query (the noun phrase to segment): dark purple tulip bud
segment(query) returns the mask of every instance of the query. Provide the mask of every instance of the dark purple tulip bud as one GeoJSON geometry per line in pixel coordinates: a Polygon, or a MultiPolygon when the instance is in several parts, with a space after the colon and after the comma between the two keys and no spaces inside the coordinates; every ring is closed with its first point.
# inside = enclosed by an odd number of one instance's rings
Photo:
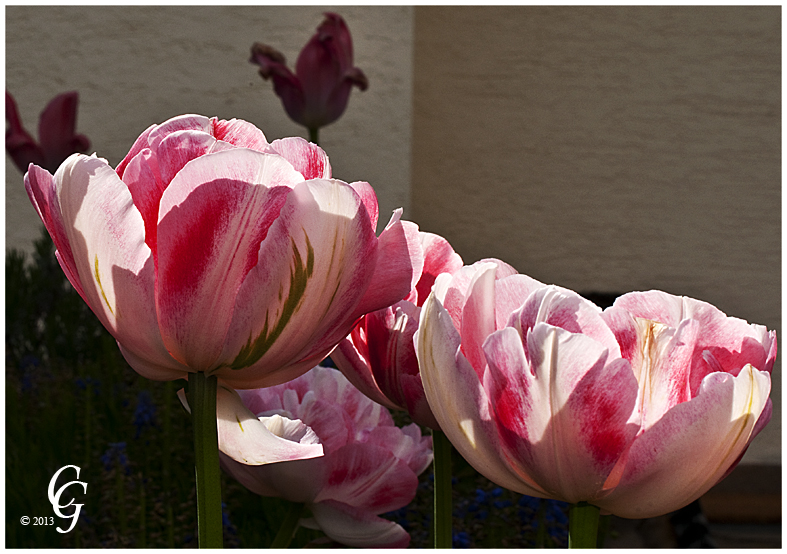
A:
{"type": "Polygon", "coordinates": [[[353,85],[364,91],[368,88],[368,80],[361,70],[353,66],[353,55],[352,40],[346,24],[340,16],[334,13],[325,13],[326,17],[298,57],[295,74],[286,66],[284,56],[277,50],[267,45],[256,43],[252,46],[250,62],[260,66],[259,74],[265,79],[272,79],[275,93],[281,98],[288,116],[294,121],[314,132],[318,129],[335,121],[344,113],[353,85]]]}

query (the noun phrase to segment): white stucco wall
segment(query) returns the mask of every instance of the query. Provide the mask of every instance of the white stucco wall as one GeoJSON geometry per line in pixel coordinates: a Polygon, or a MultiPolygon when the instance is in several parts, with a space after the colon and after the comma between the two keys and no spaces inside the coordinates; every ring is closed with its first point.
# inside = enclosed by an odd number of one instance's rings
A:
{"type": "MultiPolygon", "coordinates": [[[[634,290],[658,289],[711,302],[729,315],[767,326],[781,335],[781,8],[771,7],[428,6],[415,8],[413,216],[422,229],[444,235],[468,263],[486,257],[499,257],[534,278],[582,292],[622,293],[634,290]]],[[[773,419],[747,452],[744,462],[779,463],[781,454],[781,367],[778,357],[773,373],[773,419]]]]}
{"type": "MultiPolygon", "coordinates": [[[[116,166],[145,127],[183,113],[245,119],[260,127],[270,140],[286,136],[308,136],[305,129],[288,119],[270,81],[263,81],[257,73],[258,67],[248,62],[251,44],[261,41],[281,50],[292,69],[301,49],[310,38],[328,10],[344,16],[354,40],[355,64],[366,73],[370,86],[364,93],[354,88],[344,117],[321,130],[320,143],[330,156],[334,177],[350,182],[360,179],[371,183],[379,196],[381,229],[397,206],[409,211],[412,32],[412,7],[311,6],[307,7],[136,7],[10,6],[6,8],[6,87],[17,100],[25,127],[35,136],[40,112],[57,93],[76,89],[80,94],[77,131],[89,136],[92,150],[116,166]]],[[[26,195],[21,174],[6,155],[6,246],[30,251],[39,231],[40,222],[26,195]]]]}

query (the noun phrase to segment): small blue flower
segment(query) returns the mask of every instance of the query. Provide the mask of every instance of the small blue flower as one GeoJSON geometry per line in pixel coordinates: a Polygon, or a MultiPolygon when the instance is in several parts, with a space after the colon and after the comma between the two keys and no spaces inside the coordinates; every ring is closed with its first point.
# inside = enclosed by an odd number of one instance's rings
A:
{"type": "Polygon", "coordinates": [[[119,442],[117,443],[109,443],[109,447],[101,457],[100,459],[103,464],[106,471],[110,471],[116,461],[126,474],[130,474],[131,469],[128,464],[128,460],[126,454],[126,442],[119,442]]]}
{"type": "Polygon", "coordinates": [[[40,366],[40,359],[33,355],[24,355],[20,362],[20,369],[26,370],[32,368],[34,369],[40,366]]]}
{"type": "Polygon", "coordinates": [[[524,508],[529,509],[533,511],[537,511],[540,506],[540,499],[530,496],[524,495],[519,498],[518,505],[524,508]]]}
{"type": "Polygon", "coordinates": [[[222,510],[222,522],[224,531],[229,535],[233,536],[237,536],[237,531],[236,527],[232,524],[230,520],[228,511],[226,509],[226,503],[222,502],[221,504],[222,510]]]}
{"type": "Polygon", "coordinates": [[[150,393],[146,390],[141,390],[138,395],[136,408],[133,417],[133,423],[136,429],[135,439],[139,437],[143,430],[147,427],[151,427],[155,426],[156,407],[151,398],[150,393]]]}
{"type": "Polygon", "coordinates": [[[462,531],[463,532],[459,532],[453,533],[452,539],[452,543],[455,548],[469,548],[470,544],[469,537],[467,533],[462,531]]]}
{"type": "Polygon", "coordinates": [[[502,509],[512,505],[512,501],[505,499],[507,500],[498,500],[493,502],[494,507],[498,509],[502,509]]]}
{"type": "Polygon", "coordinates": [[[75,379],[75,384],[79,390],[83,391],[87,390],[87,386],[91,386],[94,393],[96,395],[100,394],[100,389],[101,381],[88,376],[84,378],[80,376],[75,379]]]}

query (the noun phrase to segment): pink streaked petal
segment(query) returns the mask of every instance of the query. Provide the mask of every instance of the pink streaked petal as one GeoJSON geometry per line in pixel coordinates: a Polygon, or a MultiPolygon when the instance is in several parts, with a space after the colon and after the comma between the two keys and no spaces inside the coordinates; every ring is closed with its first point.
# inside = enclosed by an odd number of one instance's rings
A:
{"type": "Polygon", "coordinates": [[[233,119],[226,121],[213,117],[211,121],[212,126],[211,133],[217,140],[229,143],[237,147],[251,149],[260,152],[264,152],[268,151],[269,147],[268,141],[261,130],[252,124],[243,120],[233,119]]]}
{"type": "Polygon", "coordinates": [[[516,270],[508,264],[499,260],[490,258],[479,261],[471,265],[462,267],[453,274],[450,280],[437,287],[437,278],[434,289],[439,299],[451,316],[456,328],[461,330],[462,314],[469,286],[477,272],[484,270],[491,265],[496,266],[495,279],[499,280],[516,274],[516,270]]]}
{"type": "Polygon", "coordinates": [[[684,320],[676,330],[649,320],[636,319],[639,338],[639,352],[642,353],[639,363],[632,366],[640,387],[641,401],[640,409],[643,430],[649,428],[674,406],[691,399],[690,379],[691,362],[700,328],[699,323],[694,320],[684,320]]]}
{"type": "MultiPolygon", "coordinates": [[[[410,541],[410,536],[401,526],[389,520],[381,518],[365,510],[359,509],[339,502],[325,501],[311,506],[315,526],[322,530],[329,538],[344,545],[352,547],[407,548],[410,541]]],[[[303,523],[308,526],[307,522],[303,523]]]]}
{"type": "Polygon", "coordinates": [[[131,160],[139,154],[143,149],[149,149],[149,138],[151,133],[158,125],[151,125],[136,139],[129,152],[117,166],[116,171],[119,177],[123,178],[127,167],[131,160]]]}
{"type": "Polygon", "coordinates": [[[396,509],[407,504],[414,498],[418,483],[417,477],[406,463],[392,455],[391,449],[371,444],[350,443],[327,455],[329,474],[327,481],[314,501],[334,500],[375,513],[382,513],[396,509]]]}
{"type": "Polygon", "coordinates": [[[217,141],[213,136],[205,132],[192,130],[183,130],[168,134],[160,141],[153,151],[155,156],[155,163],[160,176],[160,180],[164,187],[168,186],[176,174],[190,161],[213,151],[217,141]]]}
{"type": "Polygon", "coordinates": [[[422,473],[429,465],[433,458],[431,447],[432,443],[431,437],[422,437],[420,429],[417,424],[413,423],[401,428],[391,425],[382,425],[374,427],[364,438],[364,444],[374,444],[390,451],[393,456],[405,462],[415,475],[422,473]]]}
{"type": "MultiPolygon", "coordinates": [[[[131,195],[123,182],[105,161],[94,157],[76,156],[60,168],[55,177],[65,230],[74,253],[75,267],[83,287],[83,297],[112,335],[128,350],[156,365],[174,369],[180,368],[171,358],[164,346],[157,322],[154,299],[154,287],[155,277],[151,252],[144,240],[144,224],[141,216],[133,204],[131,195]]],[[[166,371],[160,378],[170,378],[172,372],[166,371]]]]}
{"type": "Polygon", "coordinates": [[[401,210],[396,210],[386,228],[379,236],[373,277],[361,301],[350,318],[354,320],[365,314],[391,305],[407,296],[422,269],[423,257],[418,236],[418,228],[414,223],[400,221],[401,210]]]}
{"type": "Polygon", "coordinates": [[[476,272],[468,288],[461,321],[461,350],[476,372],[480,381],[483,378],[487,362],[482,345],[488,336],[495,331],[495,275],[497,268],[494,264],[488,264],[476,272]]]}
{"type": "Polygon", "coordinates": [[[772,417],[773,408],[772,405],[772,400],[768,398],[767,402],[756,423],[753,429],[749,440],[749,444],[743,449],[738,457],[730,466],[727,470],[719,479],[717,483],[727,477],[737,466],[743,457],[752,441],[764,428],[770,421],[772,417]]]}
{"type": "Polygon", "coordinates": [[[711,368],[705,361],[705,351],[709,351],[725,371],[736,375],[745,364],[750,363],[757,369],[769,371],[769,353],[771,349],[771,339],[766,328],[760,325],[752,325],[743,320],[727,316],[711,304],[691,298],[675,296],[659,291],[629,293],[616,300],[614,306],[625,309],[635,316],[660,322],[676,328],[683,319],[694,319],[700,324],[699,334],[692,364],[691,385],[692,395],[696,393],[704,377],[716,369],[711,368]]]}
{"type": "Polygon", "coordinates": [[[410,300],[418,306],[423,305],[433,286],[437,276],[442,273],[453,273],[463,267],[463,260],[454,250],[446,239],[433,233],[421,232],[419,236],[424,254],[424,268],[415,288],[416,298],[410,300]]]}
{"type": "Polygon", "coordinates": [[[518,329],[521,336],[526,337],[529,329],[533,328],[539,323],[544,323],[564,329],[572,333],[580,333],[594,340],[608,349],[610,357],[620,357],[620,349],[616,338],[605,321],[601,316],[602,312],[595,304],[583,298],[573,291],[552,285],[535,290],[528,298],[520,310],[512,314],[509,324],[518,329]]]}
{"type": "Polygon", "coordinates": [[[472,466],[486,477],[501,486],[525,494],[541,497],[548,497],[542,489],[527,484],[508,463],[502,449],[490,410],[489,399],[476,372],[460,351],[460,338],[447,311],[432,293],[422,307],[419,328],[414,339],[425,392],[432,411],[442,430],[456,449],[472,466]]]}
{"type": "Polygon", "coordinates": [[[361,198],[361,200],[367,211],[371,224],[372,229],[376,231],[379,213],[376,194],[372,186],[368,182],[357,181],[349,184],[361,198]]]}
{"type": "Polygon", "coordinates": [[[221,384],[217,391],[217,422],[219,449],[232,459],[248,465],[263,465],[278,462],[308,459],[323,456],[323,447],[314,431],[299,420],[292,420],[278,416],[258,418],[246,408],[237,392],[221,384]]]}
{"type": "Polygon", "coordinates": [[[325,461],[325,456],[294,460],[288,460],[260,465],[249,465],[240,463],[220,451],[220,461],[223,468],[250,490],[264,496],[283,498],[291,502],[302,503],[311,503],[327,478],[327,469],[325,461]],[[308,479],[303,478],[308,475],[308,479]]]}
{"type": "MultiPolygon", "coordinates": [[[[25,186],[28,196],[43,222],[53,241],[57,252],[57,257],[67,277],[74,287],[84,299],[85,295],[72,250],[65,228],[53,176],[48,171],[32,164],[24,178],[25,186]]],[[[79,154],[75,154],[62,164],[70,166],[79,154]]]]}
{"type": "Polygon", "coordinates": [[[264,471],[271,466],[256,466],[243,464],[236,461],[220,451],[219,457],[221,468],[253,493],[266,497],[281,497],[282,495],[279,490],[270,484],[269,479],[270,472],[264,471]]]}
{"type": "Polygon", "coordinates": [[[698,498],[714,485],[728,471],[748,445],[760,414],[766,409],[770,387],[770,375],[747,366],[736,376],[720,373],[711,374],[704,379],[698,395],[690,401],[675,406],[660,420],[636,439],[632,445],[619,484],[607,497],[595,504],[621,517],[638,519],[656,516],[676,510],[698,498]]]}
{"type": "Polygon", "coordinates": [[[233,314],[237,291],[247,274],[258,263],[258,250],[287,195],[300,176],[283,158],[246,149],[233,149],[205,155],[190,162],[178,173],[162,196],[159,213],[156,304],[165,344],[174,357],[195,370],[206,371],[216,367],[233,314]]]}
{"type": "Polygon", "coordinates": [[[530,365],[525,359],[521,340],[514,329],[507,328],[493,334],[484,346],[490,365],[487,388],[496,416],[497,428],[511,463],[554,497],[576,503],[582,498],[592,500],[601,489],[609,473],[638,430],[638,426],[626,424],[636,404],[637,386],[627,361],[618,359],[606,364],[607,353],[598,343],[582,335],[568,333],[562,329],[540,323],[529,333],[530,365]]]}
{"type": "Polygon", "coordinates": [[[676,296],[660,291],[653,290],[645,292],[631,292],[618,297],[613,304],[614,307],[624,309],[636,317],[653,320],[675,328],[686,316],[685,310],[684,297],[676,296]]]}
{"type": "Polygon", "coordinates": [[[158,148],[159,144],[169,135],[176,132],[185,130],[205,132],[212,135],[213,126],[210,119],[202,115],[188,114],[174,117],[153,128],[148,135],[148,146],[154,151],[158,148]]]}
{"type": "Polygon", "coordinates": [[[498,266],[496,273],[496,279],[502,279],[518,274],[517,270],[509,264],[501,260],[494,258],[483,258],[474,263],[473,265],[479,265],[487,263],[493,263],[498,266]]]}
{"type": "Polygon", "coordinates": [[[305,180],[318,179],[331,179],[331,169],[327,155],[318,145],[311,143],[300,137],[286,137],[288,138],[274,140],[270,146],[277,153],[289,161],[297,171],[303,175],[305,180]]]}
{"type": "MultiPolygon", "coordinates": [[[[394,426],[390,412],[377,403],[367,398],[341,376],[340,372],[329,368],[319,367],[319,371],[336,382],[338,388],[336,402],[341,403],[355,424],[357,438],[359,430],[372,428],[378,426],[394,426]]],[[[315,386],[322,386],[321,382],[315,380],[315,386]]]]}
{"type": "Polygon", "coordinates": [[[517,274],[499,279],[495,282],[495,323],[496,329],[503,329],[508,323],[512,313],[520,309],[530,295],[535,291],[546,286],[538,281],[528,276],[520,274],[517,274]]]}
{"type": "Polygon", "coordinates": [[[431,429],[440,430],[439,424],[435,418],[427,401],[423,387],[423,382],[420,374],[413,375],[400,375],[400,384],[405,400],[405,407],[411,418],[415,422],[431,429]]]}
{"type": "Polygon", "coordinates": [[[338,181],[315,180],[302,183],[294,188],[259,248],[258,263],[249,273],[239,290],[222,360],[228,368],[222,372],[222,377],[237,386],[247,387],[253,380],[270,380],[276,372],[289,370],[288,366],[297,363],[304,373],[311,366],[300,366],[303,360],[318,362],[349,332],[355,320],[351,316],[360,299],[358,294],[368,287],[373,274],[368,261],[376,256],[376,240],[358,196],[349,186],[338,181]],[[233,369],[246,368],[242,376],[235,377],[233,369]]]}
{"type": "Polygon", "coordinates": [[[414,423],[400,428],[403,433],[412,439],[415,446],[415,449],[406,460],[413,472],[419,475],[433,462],[433,440],[431,436],[422,436],[421,430],[418,424],[414,423]]]}
{"type": "Polygon", "coordinates": [[[331,358],[347,379],[366,396],[390,409],[401,409],[401,407],[395,404],[383,393],[375,380],[368,362],[362,356],[351,338],[354,333],[343,339],[331,353],[331,358]]]}
{"type": "Polygon", "coordinates": [[[603,319],[612,332],[618,344],[622,357],[630,361],[633,367],[639,367],[642,362],[642,353],[639,348],[640,344],[639,328],[634,317],[629,312],[622,308],[612,306],[605,309],[601,315],[603,319]]]}
{"type": "Polygon", "coordinates": [[[135,205],[141,214],[145,225],[145,238],[146,242],[153,252],[157,252],[157,230],[159,206],[160,200],[166,185],[161,181],[157,161],[150,149],[145,148],[128,162],[123,173],[123,179],[129,189],[135,205]]]}
{"type": "Polygon", "coordinates": [[[766,372],[771,373],[777,354],[778,349],[777,346],[777,336],[776,331],[769,331],[768,336],[769,342],[767,348],[768,353],[766,359],[765,366],[761,370],[766,372]]]}
{"type": "Polygon", "coordinates": [[[365,315],[365,328],[368,347],[368,359],[375,380],[386,395],[401,409],[405,407],[406,400],[401,387],[400,379],[402,375],[418,373],[418,366],[412,341],[413,335],[417,328],[420,310],[410,302],[400,301],[390,307],[365,315]]]}
{"type": "Polygon", "coordinates": [[[190,372],[189,368],[181,364],[167,354],[162,345],[160,349],[153,349],[142,351],[137,353],[125,347],[122,343],[118,342],[118,346],[124,358],[133,369],[142,376],[148,379],[160,381],[167,381],[179,379],[187,379],[190,372]]]}
{"type": "Polygon", "coordinates": [[[331,454],[347,444],[354,439],[353,434],[354,425],[341,404],[318,399],[309,403],[306,407],[297,412],[298,417],[311,427],[322,443],[326,455],[331,454]]]}

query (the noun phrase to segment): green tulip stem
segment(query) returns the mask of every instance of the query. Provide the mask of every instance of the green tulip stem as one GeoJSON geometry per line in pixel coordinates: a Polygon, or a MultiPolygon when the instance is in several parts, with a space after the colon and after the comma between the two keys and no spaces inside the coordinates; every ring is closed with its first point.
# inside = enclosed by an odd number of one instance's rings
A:
{"type": "Polygon", "coordinates": [[[308,129],[309,135],[309,141],[315,144],[315,145],[319,145],[319,129],[320,128],[316,127],[314,128],[310,128],[308,129]]]}
{"type": "Polygon", "coordinates": [[[200,548],[223,548],[223,539],[220,473],[218,450],[217,421],[216,414],[217,376],[207,376],[200,371],[189,375],[189,386],[190,406],[192,411],[195,455],[198,536],[200,548]]]}
{"type": "Polygon", "coordinates": [[[571,506],[569,512],[569,548],[597,548],[597,540],[600,509],[585,502],[580,502],[571,506]]]}
{"type": "Polygon", "coordinates": [[[304,503],[291,503],[290,507],[283,521],[277,534],[269,548],[288,548],[296,532],[305,507],[304,503]]]}
{"type": "Polygon", "coordinates": [[[452,450],[452,445],[443,432],[438,430],[432,430],[434,463],[434,548],[452,548],[452,488],[451,478],[452,468],[451,464],[452,450]]]}

